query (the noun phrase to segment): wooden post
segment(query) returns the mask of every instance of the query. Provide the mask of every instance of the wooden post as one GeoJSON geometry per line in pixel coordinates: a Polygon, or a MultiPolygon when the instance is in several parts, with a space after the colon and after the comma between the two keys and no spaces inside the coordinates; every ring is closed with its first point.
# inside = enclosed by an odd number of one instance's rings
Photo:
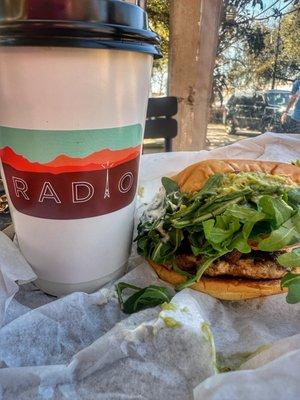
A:
{"type": "Polygon", "coordinates": [[[218,39],[218,31],[222,6],[222,0],[171,0],[170,19],[170,48],[169,71],[169,94],[178,98],[179,104],[179,111],[177,116],[179,128],[179,135],[174,141],[174,150],[200,150],[205,148],[206,136],[214,65],[218,39]]]}

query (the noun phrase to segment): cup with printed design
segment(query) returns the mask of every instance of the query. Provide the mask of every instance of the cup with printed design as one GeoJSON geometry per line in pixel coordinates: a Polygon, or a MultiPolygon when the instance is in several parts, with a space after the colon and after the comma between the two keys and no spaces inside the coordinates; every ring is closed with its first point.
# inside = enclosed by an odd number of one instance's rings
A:
{"type": "Polygon", "coordinates": [[[3,178],[20,249],[38,276],[37,285],[46,292],[57,295],[79,290],[92,291],[123,274],[131,246],[134,210],[139,166],[153,59],[160,56],[158,35],[149,30],[146,13],[139,6],[116,0],[13,0],[0,6],[0,103],[1,173],[3,178]]]}

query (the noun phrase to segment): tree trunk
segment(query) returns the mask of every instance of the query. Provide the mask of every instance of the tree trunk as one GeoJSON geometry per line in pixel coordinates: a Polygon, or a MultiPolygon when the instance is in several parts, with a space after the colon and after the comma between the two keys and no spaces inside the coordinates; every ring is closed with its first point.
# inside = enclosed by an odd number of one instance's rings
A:
{"type": "Polygon", "coordinates": [[[213,74],[218,38],[218,31],[222,6],[222,0],[171,0],[170,19],[170,43],[169,76],[169,95],[178,97],[179,110],[177,117],[179,128],[178,136],[174,141],[174,150],[200,150],[205,148],[207,126],[209,115],[209,107],[213,78],[213,74]]]}

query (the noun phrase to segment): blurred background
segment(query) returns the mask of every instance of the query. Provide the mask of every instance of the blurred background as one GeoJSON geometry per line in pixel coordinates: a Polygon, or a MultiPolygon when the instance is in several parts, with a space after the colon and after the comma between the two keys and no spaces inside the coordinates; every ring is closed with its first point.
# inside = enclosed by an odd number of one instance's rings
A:
{"type": "MultiPolygon", "coordinates": [[[[208,125],[206,142],[206,146],[210,148],[230,143],[246,136],[252,136],[268,131],[282,131],[280,124],[281,113],[285,110],[290,97],[293,82],[300,77],[300,11],[299,0],[223,0],[218,31],[218,40],[213,71],[213,77],[210,93],[208,125]]],[[[149,0],[141,4],[147,7],[151,26],[162,37],[163,58],[155,61],[152,82],[152,97],[169,95],[170,57],[170,13],[174,5],[172,0],[149,0]]],[[[189,38],[187,37],[185,46],[189,46],[189,38]]],[[[187,8],[191,1],[186,1],[187,8]]]]}

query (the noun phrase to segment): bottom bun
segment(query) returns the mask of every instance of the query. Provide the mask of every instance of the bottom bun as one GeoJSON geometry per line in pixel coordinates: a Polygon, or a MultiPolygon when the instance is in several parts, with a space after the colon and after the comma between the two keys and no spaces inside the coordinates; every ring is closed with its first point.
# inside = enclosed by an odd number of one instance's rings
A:
{"type": "MultiPolygon", "coordinates": [[[[189,287],[193,289],[205,293],[222,300],[243,300],[278,294],[286,292],[286,290],[281,288],[280,279],[259,280],[232,278],[223,277],[225,278],[215,278],[203,276],[199,281],[189,287]]],[[[153,268],[161,279],[174,285],[180,284],[186,281],[187,278],[180,274],[155,263],[152,261],[148,260],[149,263],[153,268]]]]}

